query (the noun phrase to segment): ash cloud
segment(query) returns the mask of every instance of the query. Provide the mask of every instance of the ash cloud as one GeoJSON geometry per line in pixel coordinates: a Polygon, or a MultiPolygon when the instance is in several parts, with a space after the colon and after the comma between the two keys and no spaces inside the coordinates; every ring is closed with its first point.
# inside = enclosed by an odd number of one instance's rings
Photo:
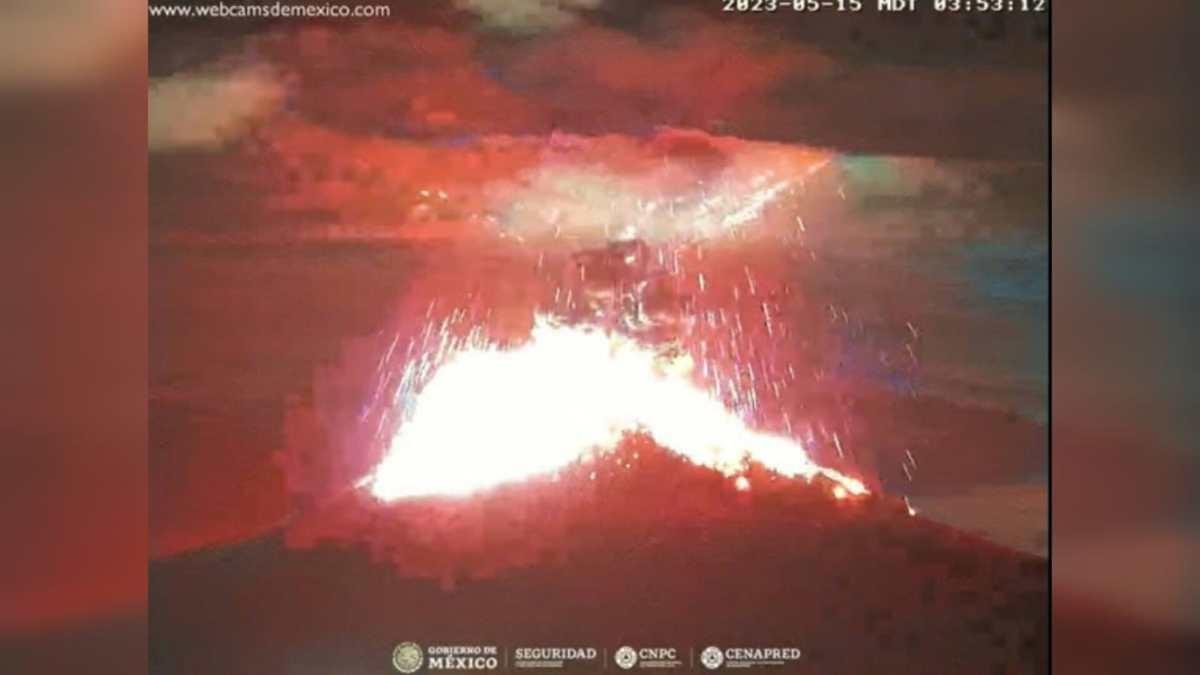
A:
{"type": "Polygon", "coordinates": [[[248,66],[224,71],[186,72],[151,80],[149,91],[149,121],[148,138],[150,151],[164,151],[188,149],[217,150],[237,139],[251,129],[254,124],[279,109],[285,95],[285,88],[273,71],[266,66],[248,66]]]}

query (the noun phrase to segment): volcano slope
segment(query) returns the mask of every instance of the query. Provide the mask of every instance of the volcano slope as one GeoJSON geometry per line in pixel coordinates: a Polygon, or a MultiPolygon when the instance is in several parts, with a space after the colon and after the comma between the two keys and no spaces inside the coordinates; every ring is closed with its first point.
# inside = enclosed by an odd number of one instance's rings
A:
{"type": "Polygon", "coordinates": [[[938,675],[1048,672],[1048,563],[911,515],[904,503],[880,495],[837,499],[828,484],[780,478],[751,465],[740,482],[689,463],[635,435],[614,451],[567,467],[557,474],[457,499],[420,499],[381,504],[359,491],[295,517],[285,527],[253,541],[161,559],[150,564],[151,673],[205,675],[393,672],[390,655],[397,643],[518,646],[592,646],[609,654],[622,644],[675,646],[685,655],[708,646],[799,646],[804,656],[787,671],[817,674],[913,673],[938,675]]]}

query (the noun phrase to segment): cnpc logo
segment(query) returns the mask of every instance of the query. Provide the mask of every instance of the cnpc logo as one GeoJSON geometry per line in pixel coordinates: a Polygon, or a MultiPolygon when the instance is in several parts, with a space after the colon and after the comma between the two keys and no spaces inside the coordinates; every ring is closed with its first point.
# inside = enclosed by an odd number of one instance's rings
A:
{"type": "Polygon", "coordinates": [[[632,669],[640,662],[646,667],[678,667],[681,663],[678,658],[678,651],[671,647],[645,647],[636,649],[630,646],[623,646],[614,651],[614,661],[619,668],[626,670],[632,669]]]}

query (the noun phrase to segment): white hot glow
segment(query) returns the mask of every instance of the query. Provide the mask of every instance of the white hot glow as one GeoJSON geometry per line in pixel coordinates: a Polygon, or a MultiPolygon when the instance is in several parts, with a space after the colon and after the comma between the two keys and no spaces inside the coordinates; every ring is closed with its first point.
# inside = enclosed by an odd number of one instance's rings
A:
{"type": "Polygon", "coordinates": [[[858,495],[867,491],[860,481],[814,463],[797,440],[756,431],[690,378],[687,358],[668,359],[638,343],[590,329],[556,326],[540,320],[527,343],[507,350],[481,341],[467,346],[448,357],[426,383],[368,483],[370,491],[381,500],[430,495],[459,495],[551,472],[591,453],[611,450],[625,431],[641,430],[652,436],[657,443],[697,463],[733,477],[741,473],[748,458],[786,476],[811,478],[819,474],[833,480],[841,492],[858,495]]]}

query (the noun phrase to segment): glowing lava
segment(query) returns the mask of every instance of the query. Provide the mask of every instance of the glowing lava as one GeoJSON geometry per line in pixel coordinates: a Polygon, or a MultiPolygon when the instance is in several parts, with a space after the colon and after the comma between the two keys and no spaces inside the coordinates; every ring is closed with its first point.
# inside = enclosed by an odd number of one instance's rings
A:
{"type": "Polygon", "coordinates": [[[811,479],[819,474],[833,481],[840,494],[864,495],[867,491],[860,481],[814,463],[797,440],[756,431],[690,378],[691,360],[688,356],[669,357],[625,338],[590,328],[559,326],[539,317],[528,342],[506,349],[477,337],[462,344],[438,366],[414,400],[380,464],[364,484],[380,500],[431,495],[460,495],[546,473],[613,448],[625,432],[644,431],[664,446],[694,462],[732,477],[741,475],[750,460],[786,476],[811,479]]]}

